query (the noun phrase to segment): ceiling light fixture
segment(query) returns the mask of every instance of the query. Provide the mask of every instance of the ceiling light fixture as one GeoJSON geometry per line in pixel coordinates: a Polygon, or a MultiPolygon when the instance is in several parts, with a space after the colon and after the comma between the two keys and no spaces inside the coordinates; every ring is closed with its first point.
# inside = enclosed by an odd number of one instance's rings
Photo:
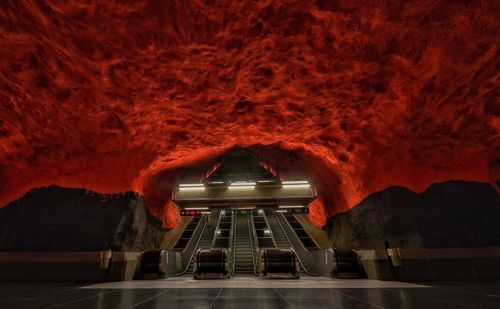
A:
{"type": "Polygon", "coordinates": [[[281,187],[285,188],[310,188],[310,185],[308,184],[286,184],[281,187]]]}
{"type": "Polygon", "coordinates": [[[281,183],[286,185],[290,184],[309,184],[309,182],[307,181],[284,181],[281,183]]]}

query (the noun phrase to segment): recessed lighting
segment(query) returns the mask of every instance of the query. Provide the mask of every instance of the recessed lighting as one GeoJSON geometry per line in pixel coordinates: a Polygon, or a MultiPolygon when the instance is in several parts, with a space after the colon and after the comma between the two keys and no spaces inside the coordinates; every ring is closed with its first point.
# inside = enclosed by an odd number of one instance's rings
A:
{"type": "Polygon", "coordinates": [[[181,187],[180,186],[179,191],[204,191],[205,189],[205,187],[181,187]]]}
{"type": "Polygon", "coordinates": [[[232,189],[254,189],[255,187],[255,185],[244,185],[246,186],[242,185],[231,185],[227,188],[232,189]]]}
{"type": "Polygon", "coordinates": [[[233,186],[255,186],[256,184],[255,182],[249,181],[247,182],[239,181],[237,182],[231,182],[230,185],[233,186]]]}
{"type": "Polygon", "coordinates": [[[309,184],[309,182],[307,181],[283,181],[282,184],[309,184]]]}
{"type": "Polygon", "coordinates": [[[287,184],[289,185],[284,185],[281,187],[286,188],[308,188],[311,186],[308,184],[287,184]]]}

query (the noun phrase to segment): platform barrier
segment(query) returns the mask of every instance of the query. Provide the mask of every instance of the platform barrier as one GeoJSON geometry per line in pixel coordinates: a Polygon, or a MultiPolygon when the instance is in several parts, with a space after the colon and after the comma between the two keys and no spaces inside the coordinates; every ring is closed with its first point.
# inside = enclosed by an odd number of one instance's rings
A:
{"type": "Polygon", "coordinates": [[[411,281],[436,281],[500,279],[500,247],[481,247],[479,248],[456,248],[434,249],[398,249],[398,261],[394,264],[394,250],[379,249],[375,250],[357,250],[358,255],[361,257],[361,262],[366,273],[369,279],[411,281]]]}
{"type": "Polygon", "coordinates": [[[78,282],[124,281],[131,280],[135,277],[137,272],[138,258],[141,252],[106,252],[103,259],[102,252],[0,252],[0,280],[7,281],[78,282]]]}
{"type": "Polygon", "coordinates": [[[195,255],[194,274],[194,279],[204,279],[223,278],[227,278],[231,277],[231,268],[229,264],[228,253],[227,249],[206,249],[208,250],[199,249],[195,255]]]}

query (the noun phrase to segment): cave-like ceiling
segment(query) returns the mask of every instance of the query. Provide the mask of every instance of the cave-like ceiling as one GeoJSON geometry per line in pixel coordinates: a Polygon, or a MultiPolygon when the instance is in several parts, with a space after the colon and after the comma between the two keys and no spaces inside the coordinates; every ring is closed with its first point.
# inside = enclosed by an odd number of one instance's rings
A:
{"type": "Polygon", "coordinates": [[[310,1],[186,1],[107,1],[6,0],[0,3],[0,204],[5,204],[31,188],[52,184],[87,188],[101,192],[114,192],[132,189],[142,192],[155,210],[169,202],[169,192],[182,168],[212,164],[211,160],[237,146],[251,148],[270,164],[293,165],[293,159],[281,160],[280,155],[291,153],[307,164],[307,173],[317,186],[328,215],[350,208],[371,193],[398,184],[419,192],[435,182],[453,179],[488,181],[499,157],[500,108],[499,103],[499,1],[402,1],[310,1]]]}

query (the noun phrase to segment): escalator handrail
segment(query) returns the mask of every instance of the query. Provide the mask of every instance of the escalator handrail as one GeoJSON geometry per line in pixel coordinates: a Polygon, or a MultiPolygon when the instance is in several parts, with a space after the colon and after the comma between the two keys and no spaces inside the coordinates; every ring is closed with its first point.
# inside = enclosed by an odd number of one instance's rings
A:
{"type": "Polygon", "coordinates": [[[249,234],[253,235],[250,237],[251,245],[252,260],[253,264],[254,274],[258,276],[257,264],[258,254],[256,259],[256,254],[259,249],[258,246],[257,236],[256,233],[253,218],[253,214],[249,214],[251,215],[247,215],[247,226],[249,230],[249,234]]]}
{"type": "MultiPolygon", "coordinates": [[[[276,220],[280,226],[289,242],[292,247],[291,248],[296,254],[296,255],[306,274],[314,276],[318,276],[318,274],[313,273],[307,269],[301,257],[301,254],[299,254],[297,249],[300,249],[306,255],[309,251],[305,248],[300,240],[297,240],[298,245],[299,243],[299,248],[295,248],[294,242],[292,242],[292,241],[288,235],[279,218],[278,219],[278,215],[274,210],[273,213],[274,217],[275,215],[276,220]]],[[[293,234],[294,232],[290,225],[287,226],[292,230],[293,234]]],[[[282,217],[286,222],[286,220],[282,215],[282,217]]]]}
{"type": "Polygon", "coordinates": [[[231,220],[230,240],[229,249],[227,250],[231,253],[228,255],[231,260],[231,265],[232,269],[231,271],[231,275],[234,275],[235,269],[235,247],[234,249],[236,231],[235,212],[236,211],[232,211],[231,220]]]}
{"type": "MultiPolygon", "coordinates": [[[[284,229],[281,221],[280,218],[286,223],[286,225],[297,238],[298,241],[296,242],[298,243],[301,250],[305,252],[310,252],[310,250],[308,250],[300,240],[300,239],[293,228],[289,223],[287,219],[285,218],[283,214],[279,214],[282,217],[278,218],[278,214],[279,213],[274,212],[275,215],[278,223],[279,223],[282,228],[283,232],[284,231],[286,230],[284,229]]],[[[288,236],[288,235],[285,231],[285,235],[289,241],[290,244],[293,244],[288,236]]]]}
{"type": "Polygon", "coordinates": [[[217,224],[215,228],[215,232],[212,240],[211,247],[212,248],[214,248],[217,237],[217,230],[219,230],[219,227],[221,222],[222,214],[221,216],[221,211],[219,211],[219,216],[217,222],[217,224]]]}
{"type": "MultiPolygon", "coordinates": [[[[307,235],[314,243],[318,249],[322,249],[321,248],[313,237],[312,238],[308,231],[304,228],[304,226],[300,220],[296,217],[296,214],[293,214],[293,216],[298,223],[302,226],[302,228],[307,235]]],[[[309,250],[306,248],[309,252],[311,250],[309,250]]],[[[286,221],[286,218],[285,219],[286,221]]],[[[288,220],[287,221],[288,223],[288,220]]]]}
{"type": "MultiPolygon", "coordinates": [[[[298,244],[299,251],[301,251],[301,254],[313,256],[325,256],[325,258],[330,255],[331,260],[335,265],[335,254],[333,248],[329,248],[314,250],[308,250],[303,244],[299,237],[295,232],[293,228],[285,217],[281,213],[279,219],[277,214],[275,214],[281,226],[281,221],[283,221],[286,226],[289,230],[292,235],[291,237],[294,238],[296,244],[298,244]]],[[[300,254],[298,254],[299,261],[303,262],[300,260],[300,254]]],[[[316,275],[321,276],[321,273],[316,275]]],[[[307,270],[304,267],[305,271],[307,270]]]]}
{"type": "MultiPolygon", "coordinates": [[[[199,244],[204,233],[207,227],[207,222],[205,222],[203,229],[200,234],[197,241],[192,253],[183,271],[178,274],[178,276],[185,274],[189,268],[193,260],[194,255],[195,255],[198,250],[199,244]]],[[[217,214],[218,214],[220,218],[220,210],[217,214]]],[[[207,221],[206,216],[205,214],[205,221],[207,221]]],[[[214,210],[213,212],[215,212],[214,210]]]]}
{"type": "Polygon", "coordinates": [[[263,216],[265,220],[266,224],[267,227],[270,232],[271,237],[274,247],[274,248],[278,249],[278,247],[275,240],[273,231],[272,230],[267,219],[267,217],[264,211],[262,211],[263,216]]]}
{"type": "Polygon", "coordinates": [[[186,247],[181,253],[181,263],[183,258],[187,253],[189,257],[188,262],[184,268],[177,276],[182,275],[187,271],[190,265],[199,243],[207,225],[207,216],[203,215],[198,224],[195,230],[195,232],[189,241],[186,247]],[[188,251],[187,251],[190,246],[195,240],[194,240],[196,237],[194,237],[195,235],[198,231],[203,222],[203,226],[199,233],[197,237],[196,243],[193,247],[190,256],[188,251]]]}

